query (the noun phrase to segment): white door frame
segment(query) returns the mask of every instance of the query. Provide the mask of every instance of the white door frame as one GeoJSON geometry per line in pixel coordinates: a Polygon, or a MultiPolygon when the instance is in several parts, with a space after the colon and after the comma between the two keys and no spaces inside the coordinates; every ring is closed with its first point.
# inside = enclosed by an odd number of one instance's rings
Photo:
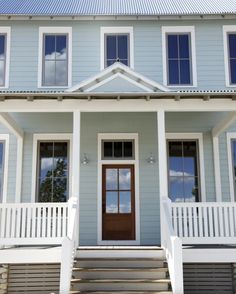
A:
{"type": "Polygon", "coordinates": [[[98,136],[98,176],[97,211],[97,215],[98,219],[97,224],[97,241],[98,245],[140,245],[140,208],[139,185],[139,161],[138,138],[138,133],[99,133],[98,136]],[[113,241],[102,240],[102,166],[105,164],[134,164],[135,188],[135,240],[129,240],[125,241],[121,240],[113,241]],[[134,147],[135,153],[135,160],[103,160],[101,154],[102,156],[102,140],[128,140],[134,140],[135,148],[134,147]]]}

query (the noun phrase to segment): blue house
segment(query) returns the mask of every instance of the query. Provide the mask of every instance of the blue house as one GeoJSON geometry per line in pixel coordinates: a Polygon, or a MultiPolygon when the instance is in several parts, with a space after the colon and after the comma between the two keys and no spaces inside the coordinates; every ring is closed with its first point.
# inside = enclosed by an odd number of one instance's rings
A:
{"type": "Polygon", "coordinates": [[[48,1],[24,0],[0,0],[0,247],[0,293],[163,293],[185,294],[200,293],[235,293],[236,277],[236,27],[236,3],[232,0],[55,0],[48,1]]]}

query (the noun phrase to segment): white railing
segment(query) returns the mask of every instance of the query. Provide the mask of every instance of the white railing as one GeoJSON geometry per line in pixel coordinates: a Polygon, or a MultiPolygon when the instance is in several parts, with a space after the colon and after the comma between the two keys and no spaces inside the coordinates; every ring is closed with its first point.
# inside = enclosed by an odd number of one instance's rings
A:
{"type": "Polygon", "coordinates": [[[223,203],[210,203],[207,202],[203,203],[171,203],[172,217],[172,222],[174,229],[175,233],[182,239],[183,244],[236,244],[236,203],[225,202],[223,203]]]}
{"type": "Polygon", "coordinates": [[[68,203],[17,203],[12,204],[0,204],[0,246],[11,245],[21,245],[56,244],[61,244],[65,236],[67,236],[68,216],[68,203]]]}
{"type": "Polygon", "coordinates": [[[69,199],[69,207],[68,232],[67,237],[63,240],[62,247],[61,260],[60,283],[60,294],[67,294],[70,292],[70,288],[72,272],[74,258],[79,241],[78,234],[78,226],[77,226],[79,218],[78,199],[79,198],[74,197],[69,199]]]}
{"type": "Polygon", "coordinates": [[[184,294],[183,287],[183,271],[182,248],[182,244],[180,239],[175,233],[172,226],[171,217],[171,201],[166,197],[162,199],[162,224],[161,222],[162,228],[162,245],[164,248],[168,264],[168,266],[171,282],[173,294],[184,294]]]}

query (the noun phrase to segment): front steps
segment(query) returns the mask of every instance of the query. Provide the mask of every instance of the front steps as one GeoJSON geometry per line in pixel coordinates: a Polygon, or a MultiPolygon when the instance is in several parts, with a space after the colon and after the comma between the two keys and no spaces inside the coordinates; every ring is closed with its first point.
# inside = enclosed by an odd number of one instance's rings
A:
{"type": "Polygon", "coordinates": [[[98,250],[95,255],[94,251],[81,255],[87,257],[81,257],[77,255],[75,259],[71,283],[71,293],[94,293],[99,294],[118,293],[141,294],[147,293],[154,294],[163,294],[172,293],[170,290],[170,281],[168,277],[168,271],[162,249],[160,249],[155,253],[155,257],[150,257],[150,252],[139,251],[138,254],[134,254],[133,250],[129,253],[127,249],[124,255],[124,251],[118,254],[123,257],[118,257],[117,248],[115,251],[111,250],[107,250],[107,257],[104,257],[104,248],[100,251],[98,250]],[[88,257],[89,254],[92,257],[88,257]]]}

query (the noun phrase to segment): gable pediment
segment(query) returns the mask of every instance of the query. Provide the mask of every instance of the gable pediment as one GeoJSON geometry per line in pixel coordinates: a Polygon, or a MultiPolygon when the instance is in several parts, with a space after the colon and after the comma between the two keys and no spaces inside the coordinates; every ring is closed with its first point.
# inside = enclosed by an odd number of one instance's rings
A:
{"type": "Polygon", "coordinates": [[[67,90],[67,92],[83,92],[87,93],[100,92],[108,92],[112,93],[127,92],[145,92],[149,93],[158,92],[165,92],[170,91],[168,88],[154,81],[149,79],[130,68],[126,66],[119,62],[116,62],[96,75],[78,84],[67,90]]]}

